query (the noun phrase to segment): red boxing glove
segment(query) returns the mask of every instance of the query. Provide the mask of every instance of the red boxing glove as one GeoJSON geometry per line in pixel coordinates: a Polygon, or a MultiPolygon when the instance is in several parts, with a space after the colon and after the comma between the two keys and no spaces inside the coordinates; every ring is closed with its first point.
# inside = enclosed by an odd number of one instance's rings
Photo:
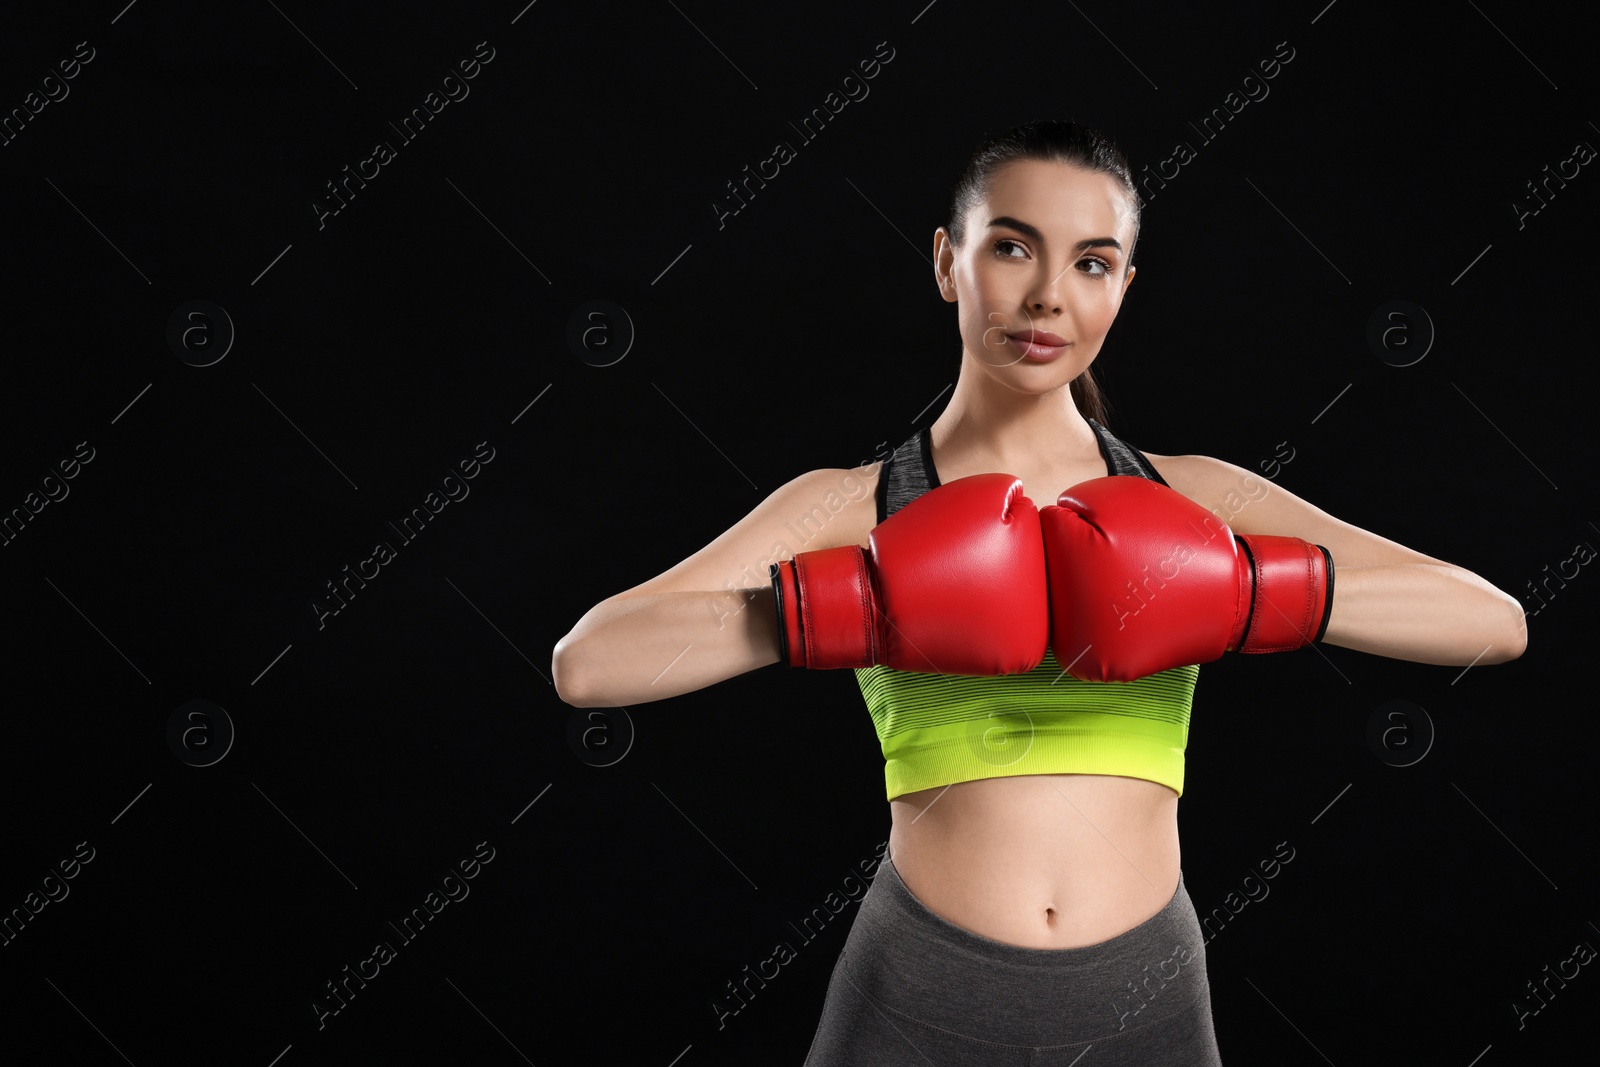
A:
{"type": "Polygon", "coordinates": [[[1037,509],[1015,476],[993,473],[960,478],[920,495],[871,531],[869,550],[854,545],[804,552],[769,568],[776,595],[781,661],[800,668],[853,668],[883,664],[898,670],[976,675],[1023,673],[1040,665],[1048,648],[1050,619],[1044,547],[1037,509]]]}
{"type": "Polygon", "coordinates": [[[1128,681],[1177,666],[1213,661],[1228,651],[1259,653],[1298,649],[1322,638],[1331,612],[1334,570],[1330,552],[1296,537],[1236,535],[1211,512],[1160,482],[1132,476],[1094,478],[1068,490],[1039,514],[1046,547],[1051,603],[1051,648],[1073,676],[1085,681],[1128,681]]]}

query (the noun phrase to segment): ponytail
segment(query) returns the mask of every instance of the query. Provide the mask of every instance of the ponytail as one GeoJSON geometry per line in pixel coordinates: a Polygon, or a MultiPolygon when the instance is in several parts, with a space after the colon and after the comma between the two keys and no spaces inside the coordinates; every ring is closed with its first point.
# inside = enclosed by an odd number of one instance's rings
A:
{"type": "Polygon", "coordinates": [[[1108,404],[1090,366],[1071,382],[1069,387],[1072,397],[1081,413],[1085,418],[1094,420],[1109,431],[1108,418],[1108,404]]]}

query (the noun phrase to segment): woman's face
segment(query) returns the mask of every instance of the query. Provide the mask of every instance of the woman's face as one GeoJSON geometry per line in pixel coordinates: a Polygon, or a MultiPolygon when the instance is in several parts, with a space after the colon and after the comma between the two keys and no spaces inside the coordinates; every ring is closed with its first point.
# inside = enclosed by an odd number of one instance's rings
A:
{"type": "Polygon", "coordinates": [[[958,303],[960,329],[967,358],[975,359],[985,374],[1015,390],[1037,394],[1067,385],[1087,368],[1099,351],[1134,273],[1126,266],[1134,231],[1130,199],[1113,177],[1065,163],[1018,160],[1004,166],[993,177],[986,197],[972,206],[965,219],[964,246],[956,249],[943,226],[935,234],[936,275],[945,300],[958,303]],[[1025,342],[1028,330],[1056,335],[1065,344],[1033,347],[1025,342]]]}

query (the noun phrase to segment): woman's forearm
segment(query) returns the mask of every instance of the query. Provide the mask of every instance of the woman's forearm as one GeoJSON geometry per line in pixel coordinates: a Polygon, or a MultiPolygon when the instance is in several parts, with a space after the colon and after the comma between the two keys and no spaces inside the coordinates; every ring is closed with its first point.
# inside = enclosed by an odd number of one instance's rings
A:
{"type": "Polygon", "coordinates": [[[1340,567],[1335,559],[1333,607],[1323,642],[1394,658],[1441,665],[1500,663],[1522,655],[1528,635],[1523,610],[1516,600],[1477,575],[1462,568],[1438,564],[1410,564],[1340,567]]]}
{"type": "Polygon", "coordinates": [[[555,647],[552,662],[555,686],[562,700],[577,707],[609,707],[649,702],[688,693],[780,660],[774,593],[770,586],[714,592],[668,592],[611,598],[593,607],[555,647]]]}

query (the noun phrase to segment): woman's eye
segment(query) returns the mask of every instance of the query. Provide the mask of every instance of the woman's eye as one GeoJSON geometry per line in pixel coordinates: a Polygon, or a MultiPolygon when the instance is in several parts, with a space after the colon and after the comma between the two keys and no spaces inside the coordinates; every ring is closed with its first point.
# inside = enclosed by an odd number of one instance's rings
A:
{"type": "Polygon", "coordinates": [[[1090,257],[1080,262],[1081,263],[1101,268],[1099,272],[1090,272],[1092,277],[1104,277],[1109,275],[1112,271],[1110,264],[1104,260],[1094,257],[1090,257]]]}
{"type": "Polygon", "coordinates": [[[1001,239],[995,243],[995,250],[1001,253],[1003,258],[1018,258],[1020,257],[1005,254],[1004,250],[1008,247],[1022,249],[1022,246],[1014,240],[1010,239],[1001,239]]]}

